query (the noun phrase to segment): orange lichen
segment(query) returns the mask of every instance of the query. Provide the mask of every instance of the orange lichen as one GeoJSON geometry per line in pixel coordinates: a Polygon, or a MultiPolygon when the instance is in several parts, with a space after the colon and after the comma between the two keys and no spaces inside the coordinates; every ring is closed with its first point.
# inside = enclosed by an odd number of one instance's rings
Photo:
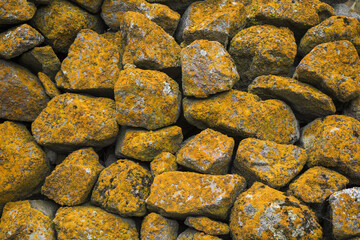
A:
{"type": "Polygon", "coordinates": [[[72,0],[77,3],[85,9],[92,13],[98,13],[102,5],[103,1],[104,0],[72,0]]]}
{"type": "Polygon", "coordinates": [[[153,176],[159,175],[165,172],[172,171],[176,171],[178,167],[177,168],[176,158],[174,155],[168,152],[163,152],[158,155],[151,161],[150,166],[151,172],[153,176]]]}
{"type": "Polygon", "coordinates": [[[217,221],[215,221],[209,218],[205,217],[190,217],[186,218],[185,223],[186,225],[195,229],[203,232],[210,235],[224,235],[229,234],[230,230],[228,224],[217,221]]]}
{"type": "Polygon", "coordinates": [[[0,0],[0,24],[13,24],[29,20],[32,18],[36,11],[36,7],[35,4],[26,0],[0,0]]]}
{"type": "Polygon", "coordinates": [[[176,240],[177,238],[179,225],[177,221],[165,218],[162,216],[158,214],[154,213],[149,213],[143,220],[141,227],[141,239],[154,240],[161,239],[172,240],[176,240]]]}
{"type": "Polygon", "coordinates": [[[45,73],[39,72],[38,73],[38,77],[44,89],[46,94],[51,98],[53,98],[61,94],[59,90],[57,89],[55,84],[45,73]]]}

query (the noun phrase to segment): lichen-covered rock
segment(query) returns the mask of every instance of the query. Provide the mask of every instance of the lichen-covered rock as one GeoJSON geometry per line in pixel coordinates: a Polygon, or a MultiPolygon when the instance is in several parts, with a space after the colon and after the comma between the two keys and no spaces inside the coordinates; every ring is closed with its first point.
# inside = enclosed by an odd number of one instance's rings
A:
{"type": "Polygon", "coordinates": [[[101,15],[107,25],[113,29],[118,30],[120,27],[121,19],[126,12],[130,11],[134,12],[138,12],[146,16],[150,20],[158,25],[166,31],[169,35],[173,35],[175,31],[180,20],[180,14],[172,10],[168,7],[164,5],[160,4],[151,4],[144,0],[105,0],[102,6],[102,10],[101,15]]]}
{"type": "Polygon", "coordinates": [[[234,139],[209,128],[196,135],[184,144],[179,150],[176,155],[176,162],[180,165],[184,166],[190,169],[201,173],[217,175],[218,174],[226,174],[228,171],[235,143],[234,139]]]}
{"type": "Polygon", "coordinates": [[[49,240],[56,240],[54,225],[52,221],[54,217],[56,209],[55,204],[48,202],[40,200],[25,200],[27,201],[10,202],[5,205],[3,213],[1,218],[0,225],[0,239],[4,240],[19,239],[23,239],[40,240],[44,239],[49,240]]]}
{"type": "Polygon", "coordinates": [[[37,144],[25,126],[7,121],[0,125],[0,177],[0,205],[10,201],[18,200],[22,198],[27,197],[37,192],[49,171],[49,165],[44,152],[37,144]]]}
{"type": "Polygon", "coordinates": [[[63,61],[61,65],[61,69],[63,77],[56,79],[57,87],[71,91],[91,93],[105,96],[109,96],[113,95],[115,82],[118,78],[120,70],[119,67],[119,53],[116,46],[94,31],[88,29],[84,29],[79,32],[74,42],[70,47],[67,56],[63,61]]]}
{"type": "Polygon", "coordinates": [[[41,189],[41,193],[61,205],[73,206],[81,204],[85,202],[93,187],[100,173],[103,169],[103,167],[99,162],[99,158],[95,151],[91,148],[86,148],[75,151],[69,155],[67,157],[62,163],[57,166],[45,180],[45,182],[41,189]]]}
{"type": "Polygon", "coordinates": [[[360,97],[353,99],[344,110],[344,115],[350,116],[360,121],[360,97]]]}
{"type": "Polygon", "coordinates": [[[146,209],[145,200],[148,196],[150,192],[150,188],[152,177],[150,171],[139,165],[139,164],[129,160],[123,159],[112,164],[101,172],[97,182],[93,190],[91,198],[92,203],[100,206],[106,210],[117,214],[124,217],[143,216],[146,214],[146,209]]]}
{"type": "Polygon", "coordinates": [[[192,96],[200,98],[205,98],[212,94],[225,91],[230,90],[239,79],[239,75],[236,70],[236,67],[231,57],[224,47],[219,42],[204,40],[196,40],[190,45],[183,49],[181,53],[182,79],[182,88],[185,96],[192,96]]]}
{"type": "Polygon", "coordinates": [[[268,75],[266,76],[258,76],[248,87],[248,91],[259,96],[262,100],[275,98],[286,102],[294,111],[297,116],[297,118],[307,122],[319,117],[334,114],[336,111],[335,105],[330,97],[310,85],[303,83],[291,78],[272,75],[268,75]]]}
{"type": "Polygon", "coordinates": [[[206,234],[204,232],[200,232],[194,229],[190,228],[188,228],[178,236],[176,240],[221,240],[221,238],[218,238],[218,237],[206,234]]]}
{"type": "MultiPolygon", "coordinates": [[[[110,42],[116,46],[118,50],[120,59],[122,59],[122,56],[125,50],[125,40],[124,40],[120,31],[116,31],[118,32],[106,32],[100,35],[110,42]]],[[[119,63],[119,68],[121,69],[122,67],[121,60],[119,63]]]]}
{"type": "Polygon", "coordinates": [[[155,240],[159,239],[159,240],[163,239],[170,240],[176,240],[178,233],[179,225],[177,221],[175,220],[168,219],[158,214],[154,213],[150,213],[143,219],[140,232],[141,240],[155,240]]]}
{"type": "Polygon", "coordinates": [[[52,2],[50,4],[38,9],[33,19],[34,26],[42,33],[49,44],[53,47],[55,51],[66,53],[76,37],[77,33],[82,29],[91,29],[100,32],[102,26],[99,18],[89,13],[77,6],[65,0],[50,1],[52,2]]]}
{"type": "Polygon", "coordinates": [[[172,70],[180,67],[180,57],[181,49],[172,36],[166,33],[163,29],[143,15],[144,14],[129,11],[123,14],[123,16],[120,20],[120,30],[124,39],[126,44],[125,51],[123,55],[122,64],[124,65],[129,64],[133,64],[140,68],[167,71],[172,71],[172,70]]]}
{"type": "Polygon", "coordinates": [[[259,97],[253,94],[235,90],[219,94],[206,99],[193,99],[185,98],[183,101],[184,114],[187,121],[201,129],[210,128],[221,131],[233,136],[239,136],[243,138],[250,137],[254,137],[265,140],[269,140],[281,143],[293,143],[297,141],[300,135],[297,121],[293,113],[289,107],[281,101],[270,99],[272,100],[261,101],[259,97]]]}
{"type": "Polygon", "coordinates": [[[208,0],[204,1],[198,1],[194,3],[188,8],[180,23],[177,39],[180,41],[184,40],[184,44],[186,45],[198,39],[206,39],[212,41],[217,41],[221,43],[226,47],[230,39],[235,36],[236,33],[246,25],[246,14],[244,6],[241,1],[233,0],[208,0]]]}
{"type": "Polygon", "coordinates": [[[355,187],[353,188],[345,189],[334,193],[329,197],[330,213],[331,220],[332,224],[332,232],[336,240],[337,239],[349,239],[353,237],[359,237],[360,235],[360,187],[355,187]]]}
{"type": "Polygon", "coordinates": [[[30,20],[33,16],[35,14],[36,10],[35,4],[27,0],[0,0],[0,24],[14,24],[25,21],[30,20]]]}
{"type": "Polygon", "coordinates": [[[54,98],[56,96],[60,95],[61,93],[57,88],[55,84],[50,78],[50,77],[46,75],[46,74],[42,72],[38,72],[38,77],[45,91],[45,92],[50,98],[54,98]]]}
{"type": "Polygon", "coordinates": [[[300,140],[302,145],[306,150],[308,154],[308,164],[310,167],[318,165],[331,168],[336,168],[336,170],[348,177],[353,178],[358,181],[360,181],[360,145],[358,144],[360,133],[360,122],[351,117],[340,115],[332,115],[322,119],[317,119],[307,125],[304,129],[300,140]]]}
{"type": "Polygon", "coordinates": [[[173,154],[178,150],[183,139],[182,130],[179,126],[172,126],[153,131],[144,130],[132,128],[122,128],[117,141],[115,151],[116,155],[120,157],[124,156],[136,159],[142,161],[151,161],[159,154],[163,152],[169,152],[173,154]]]}
{"type": "Polygon", "coordinates": [[[261,183],[255,182],[252,187],[238,196],[231,212],[230,221],[230,227],[232,234],[234,240],[247,239],[261,240],[262,239],[287,239],[291,240],[302,239],[322,239],[322,229],[317,220],[313,211],[303,204],[293,196],[287,196],[280,192],[261,183]]]}
{"type": "Polygon", "coordinates": [[[168,152],[162,152],[153,159],[150,164],[150,168],[152,176],[160,175],[161,174],[165,172],[174,171],[176,171],[178,168],[176,161],[176,157],[172,154],[168,152]]]}
{"type": "Polygon", "coordinates": [[[74,2],[78,4],[83,8],[87,10],[92,13],[96,13],[99,12],[103,2],[103,0],[71,0],[74,2]]]}
{"type": "Polygon", "coordinates": [[[40,145],[54,149],[56,151],[69,151],[86,146],[93,147],[103,147],[111,144],[115,141],[119,129],[115,117],[115,102],[107,98],[97,98],[78,94],[66,93],[55,97],[49,102],[47,106],[39,115],[32,124],[32,132],[35,139],[40,145]]]}
{"type": "Polygon", "coordinates": [[[355,18],[348,17],[344,16],[332,16],[324,21],[308,30],[307,32],[301,40],[298,51],[302,56],[304,56],[309,53],[312,49],[318,45],[323,43],[336,41],[341,40],[347,40],[353,43],[358,52],[360,52],[360,25],[359,21],[355,18]]]}
{"type": "Polygon", "coordinates": [[[146,0],[147,2],[154,3],[158,3],[163,4],[168,6],[172,9],[176,11],[182,12],[183,11],[192,3],[198,0],[146,0]]]}
{"type": "Polygon", "coordinates": [[[121,125],[136,127],[142,127],[149,130],[153,130],[170,125],[176,122],[180,113],[181,99],[181,95],[178,84],[166,74],[158,71],[137,69],[127,69],[120,72],[118,80],[116,82],[114,87],[117,116],[117,122],[121,125]]]}
{"type": "Polygon", "coordinates": [[[35,119],[46,106],[50,99],[46,94],[38,78],[26,69],[10,61],[0,60],[0,118],[17,121],[34,121],[35,119]]]}
{"type": "Polygon", "coordinates": [[[210,235],[225,235],[229,234],[230,230],[228,224],[217,221],[215,221],[209,218],[205,217],[187,217],[184,224],[195,229],[203,232],[210,235]]]}
{"type": "Polygon", "coordinates": [[[294,62],[297,50],[297,47],[293,33],[290,29],[283,27],[278,27],[270,25],[262,25],[258,26],[254,26],[244,29],[237,33],[230,43],[229,53],[234,60],[241,78],[237,87],[241,89],[246,87],[253,79],[259,76],[272,74],[277,75],[288,75],[294,62]]]}
{"type": "Polygon", "coordinates": [[[311,84],[330,96],[341,102],[347,102],[355,98],[360,95],[360,76],[358,73],[360,70],[360,63],[359,56],[353,44],[346,40],[324,43],[317,46],[308,54],[303,58],[297,67],[293,77],[300,81],[311,84]]]}
{"type": "Polygon", "coordinates": [[[131,219],[123,218],[105,211],[100,208],[92,206],[77,206],[75,207],[62,207],[57,212],[54,221],[58,239],[59,240],[79,239],[80,240],[96,239],[109,240],[140,240],[136,229],[135,222],[131,219]]]}
{"type": "Polygon", "coordinates": [[[174,171],[170,172],[166,172],[155,177],[154,181],[152,185],[150,194],[146,201],[149,210],[157,212],[163,216],[167,217],[184,219],[189,216],[204,216],[213,217],[219,219],[225,219],[237,196],[245,187],[246,183],[243,177],[236,175],[212,175],[200,174],[192,172],[187,172],[174,171]]]}

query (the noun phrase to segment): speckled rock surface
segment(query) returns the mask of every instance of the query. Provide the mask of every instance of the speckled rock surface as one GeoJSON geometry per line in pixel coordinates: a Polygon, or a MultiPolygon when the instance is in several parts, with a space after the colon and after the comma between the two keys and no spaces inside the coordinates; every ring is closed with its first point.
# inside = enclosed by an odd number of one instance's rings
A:
{"type": "Polygon", "coordinates": [[[100,11],[103,1],[104,0],[71,0],[74,2],[78,4],[85,9],[92,13],[96,13],[100,11]]]}
{"type": "Polygon", "coordinates": [[[120,240],[139,240],[139,236],[134,222],[132,219],[122,218],[116,215],[107,212],[100,208],[92,206],[78,206],[76,207],[62,207],[57,212],[54,221],[56,230],[58,234],[58,240],[78,239],[82,240],[89,239],[96,239],[111,240],[115,239],[120,240]]]}
{"type": "Polygon", "coordinates": [[[265,140],[269,140],[281,143],[293,143],[297,141],[299,137],[299,127],[294,115],[290,108],[280,100],[272,100],[261,101],[259,97],[253,94],[235,90],[230,91],[216,95],[207,99],[196,100],[187,98],[183,98],[184,115],[188,122],[196,126],[201,129],[210,128],[232,135],[244,138],[249,137],[254,137],[265,140]]]}
{"type": "Polygon", "coordinates": [[[330,96],[341,102],[347,102],[359,96],[360,92],[360,76],[357,74],[360,70],[360,63],[358,54],[353,44],[345,39],[341,41],[338,41],[320,44],[313,49],[309,54],[304,57],[296,68],[294,75],[294,78],[300,81],[308,83],[318,88],[330,96]]]}
{"type": "Polygon", "coordinates": [[[146,201],[147,207],[150,211],[155,211],[166,217],[177,218],[185,218],[189,216],[204,216],[213,217],[219,219],[225,219],[237,195],[244,189],[246,184],[245,179],[237,175],[209,175],[187,172],[174,171],[172,172],[166,172],[160,175],[156,176],[152,185],[150,194],[146,201]]]}
{"type": "Polygon", "coordinates": [[[168,152],[162,152],[153,159],[150,164],[150,168],[152,176],[160,175],[161,174],[165,172],[174,171],[176,171],[178,168],[176,161],[176,157],[172,154],[168,152]]]}
{"type": "Polygon", "coordinates": [[[204,40],[197,40],[182,50],[181,54],[182,76],[182,84],[183,94],[186,96],[192,96],[200,98],[205,98],[212,94],[225,91],[230,90],[239,79],[239,74],[237,73],[235,64],[231,57],[224,47],[219,42],[204,40]]]}
{"type": "Polygon", "coordinates": [[[144,217],[144,218],[141,225],[141,230],[140,232],[141,240],[158,240],[156,239],[176,240],[178,233],[179,225],[177,221],[166,218],[156,213],[151,213],[144,217]]]}
{"type": "Polygon", "coordinates": [[[349,102],[349,104],[344,110],[344,115],[346,115],[354,118],[360,121],[360,98],[358,97],[349,102]]]}
{"type": "Polygon", "coordinates": [[[230,226],[234,240],[247,239],[296,239],[322,239],[322,230],[315,216],[314,212],[294,197],[291,196],[287,197],[283,193],[256,181],[252,187],[238,196],[231,212],[230,221],[230,226]]]}
{"type": "Polygon", "coordinates": [[[18,23],[29,20],[32,18],[36,11],[36,9],[35,4],[27,0],[1,0],[0,3],[0,24],[13,24],[18,23]]]}
{"type": "Polygon", "coordinates": [[[146,0],[147,2],[154,3],[158,3],[163,4],[168,6],[172,9],[176,11],[182,11],[186,9],[190,4],[196,1],[197,0],[146,0]]]}
{"type": "Polygon", "coordinates": [[[187,217],[184,224],[195,229],[203,232],[210,235],[225,235],[229,234],[230,230],[228,224],[213,220],[209,218],[205,217],[187,217]]]}
{"type": "Polygon", "coordinates": [[[188,228],[178,236],[177,240],[220,240],[222,239],[215,236],[209,235],[191,228],[188,228]]]}
{"type": "Polygon", "coordinates": [[[60,95],[61,93],[57,88],[55,84],[50,78],[50,77],[45,74],[46,73],[38,72],[38,78],[42,85],[44,89],[47,96],[51,98],[53,98],[56,96],[60,95]]]}
{"type": "Polygon", "coordinates": [[[93,190],[91,198],[92,203],[100,206],[106,210],[117,214],[124,217],[140,216],[144,216],[146,213],[145,199],[149,196],[152,177],[150,171],[139,165],[139,164],[129,160],[123,159],[112,164],[101,172],[97,182],[93,190]]]}

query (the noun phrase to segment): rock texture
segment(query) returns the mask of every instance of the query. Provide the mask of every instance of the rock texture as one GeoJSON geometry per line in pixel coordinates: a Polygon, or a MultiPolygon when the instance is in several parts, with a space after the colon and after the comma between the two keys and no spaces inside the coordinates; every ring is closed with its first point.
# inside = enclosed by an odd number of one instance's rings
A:
{"type": "Polygon", "coordinates": [[[187,217],[185,221],[186,225],[195,229],[203,232],[210,235],[225,235],[229,234],[230,230],[229,226],[227,224],[217,221],[215,221],[209,218],[205,217],[187,217]]]}
{"type": "Polygon", "coordinates": [[[176,171],[178,168],[176,161],[176,157],[172,154],[168,152],[163,152],[158,155],[151,161],[150,166],[151,174],[154,176],[159,175],[165,172],[174,171],[176,171]]]}
{"type": "Polygon", "coordinates": [[[141,225],[141,232],[140,230],[141,235],[140,235],[142,240],[160,239],[175,240],[176,240],[178,233],[179,225],[177,221],[166,218],[156,213],[149,213],[144,219],[141,225]]]}
{"type": "Polygon", "coordinates": [[[48,97],[53,98],[61,94],[61,93],[57,88],[55,84],[45,73],[39,72],[38,75],[39,80],[44,88],[45,92],[48,97]]]}
{"type": "Polygon", "coordinates": [[[31,19],[34,15],[37,9],[34,3],[30,2],[26,0],[1,0],[0,3],[0,24],[14,24],[26,21],[31,19]]]}

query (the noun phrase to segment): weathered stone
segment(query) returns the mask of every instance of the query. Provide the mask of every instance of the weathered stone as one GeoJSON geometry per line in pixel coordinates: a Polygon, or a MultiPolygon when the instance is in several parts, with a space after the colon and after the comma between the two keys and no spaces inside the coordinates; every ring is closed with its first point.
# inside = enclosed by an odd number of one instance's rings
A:
{"type": "Polygon", "coordinates": [[[215,236],[209,235],[190,228],[189,228],[180,234],[176,240],[220,240],[222,239],[215,236]]]}
{"type": "Polygon", "coordinates": [[[120,70],[119,67],[119,53],[116,46],[97,33],[89,29],[84,29],[79,32],[74,42],[69,49],[68,56],[62,61],[61,69],[63,77],[56,79],[57,86],[60,88],[72,91],[90,93],[105,96],[112,96],[114,91],[114,85],[119,75],[120,70]]]}
{"type": "Polygon", "coordinates": [[[154,213],[150,213],[143,219],[141,227],[141,240],[153,240],[157,239],[162,240],[160,239],[172,240],[176,240],[178,233],[179,224],[174,220],[168,219],[158,214],[154,213]]]}
{"type": "Polygon", "coordinates": [[[360,98],[358,97],[351,101],[348,106],[344,109],[344,115],[350,116],[360,121],[360,98]]]}
{"type": "Polygon", "coordinates": [[[303,58],[297,67],[293,77],[300,81],[308,83],[316,87],[325,93],[339,101],[344,102],[350,101],[360,95],[360,76],[358,73],[360,70],[360,62],[358,54],[353,44],[347,40],[331,42],[321,44],[317,46],[307,55],[303,58]]]}
{"type": "Polygon", "coordinates": [[[142,161],[151,161],[159,154],[163,152],[167,152],[174,153],[178,150],[183,139],[182,130],[179,126],[172,126],[153,131],[150,131],[132,128],[122,128],[117,141],[115,150],[115,154],[120,157],[128,157],[136,159],[142,161]]]}
{"type": "Polygon", "coordinates": [[[300,239],[322,239],[322,231],[321,227],[317,221],[314,212],[294,197],[284,195],[283,193],[256,181],[252,187],[238,196],[231,212],[230,221],[230,227],[232,234],[234,240],[245,239],[252,239],[256,240],[265,239],[287,239],[291,240],[300,239]]]}
{"type": "Polygon", "coordinates": [[[176,11],[180,11],[181,12],[185,10],[189,5],[198,0],[146,0],[147,2],[154,3],[158,3],[163,4],[168,6],[172,9],[176,11]]]}
{"type": "Polygon", "coordinates": [[[26,21],[31,19],[35,13],[36,9],[35,4],[27,0],[1,0],[0,3],[0,24],[14,24],[26,21]]]}
{"type": "Polygon", "coordinates": [[[117,116],[117,122],[121,125],[136,127],[143,127],[149,130],[153,130],[170,125],[176,122],[180,113],[181,99],[181,95],[178,84],[166,74],[161,72],[151,70],[131,69],[127,69],[120,72],[119,77],[115,84],[115,97],[117,116]]]}
{"type": "Polygon", "coordinates": [[[330,210],[330,214],[332,225],[332,232],[336,240],[337,239],[349,239],[353,237],[359,237],[360,235],[360,187],[356,187],[352,188],[346,189],[336,192],[329,197],[330,210]]]}
{"type": "Polygon", "coordinates": [[[54,221],[58,239],[59,240],[79,239],[83,240],[87,239],[118,240],[138,240],[139,238],[135,223],[132,219],[123,218],[105,211],[100,208],[92,206],[79,206],[75,207],[62,207],[57,212],[54,221]]]}
{"type": "MultiPolygon", "coordinates": [[[[334,4],[333,6],[335,14],[336,15],[351,17],[355,18],[359,20],[360,20],[360,15],[356,12],[351,9],[351,6],[346,5],[348,4],[334,4]]],[[[357,4],[354,6],[358,5],[360,4],[357,4]]]]}
{"type": "MultiPolygon", "coordinates": [[[[118,50],[120,59],[122,59],[122,56],[125,50],[125,44],[126,44],[124,39],[123,39],[121,31],[116,31],[118,32],[106,32],[100,35],[110,42],[116,46],[118,50]]],[[[122,63],[121,65],[121,60],[119,63],[119,69],[121,69],[122,63]]]]}
{"type": "Polygon", "coordinates": [[[196,135],[184,144],[179,150],[176,155],[176,162],[180,165],[184,166],[190,169],[201,173],[217,175],[218,174],[226,174],[228,171],[235,143],[234,139],[209,128],[196,135]]]}
{"type": "Polygon", "coordinates": [[[105,0],[102,6],[102,10],[101,15],[107,25],[113,29],[116,30],[120,29],[121,19],[126,12],[130,11],[134,12],[138,12],[146,16],[150,20],[155,23],[166,31],[169,35],[173,35],[175,31],[180,20],[180,14],[172,10],[168,7],[164,5],[160,4],[151,4],[144,0],[105,0]]]}
{"type": "Polygon", "coordinates": [[[44,41],[44,38],[38,31],[27,24],[22,24],[22,25],[12,28],[0,34],[0,57],[7,59],[10,59],[16,57],[40,44],[44,41]]]}
{"type": "Polygon", "coordinates": [[[234,60],[241,78],[237,87],[241,89],[246,88],[251,81],[258,76],[271,74],[278,75],[288,75],[294,62],[297,50],[297,47],[294,36],[291,30],[287,28],[268,25],[261,25],[259,26],[254,26],[244,29],[237,33],[230,43],[229,53],[234,60]]]}
{"type": "Polygon", "coordinates": [[[230,230],[228,224],[217,221],[215,221],[209,218],[205,217],[187,217],[184,224],[195,229],[203,232],[210,235],[225,235],[229,234],[230,230]]]}
{"type": "Polygon", "coordinates": [[[46,156],[42,149],[37,145],[34,139],[26,128],[25,126],[7,121],[0,125],[0,177],[0,205],[10,201],[18,200],[29,196],[37,192],[49,171],[49,165],[47,161],[46,156]]]}
{"type": "Polygon", "coordinates": [[[174,171],[176,171],[178,167],[176,161],[176,157],[172,154],[168,152],[163,152],[158,155],[151,161],[150,166],[152,176],[160,175],[161,174],[165,172],[174,171]]]}
{"type": "Polygon", "coordinates": [[[150,192],[150,188],[152,177],[150,171],[139,165],[139,164],[129,160],[123,159],[112,164],[101,172],[97,182],[93,190],[91,198],[91,202],[102,207],[106,210],[117,214],[124,217],[140,216],[144,216],[146,212],[145,200],[148,196],[150,192]]]}
{"type": "Polygon", "coordinates": [[[100,11],[103,1],[104,0],[71,0],[74,2],[78,4],[83,8],[87,10],[92,13],[96,13],[100,11]]]}
{"type": "Polygon", "coordinates": [[[26,69],[16,64],[9,61],[0,60],[0,118],[17,121],[34,121],[35,119],[46,106],[49,100],[38,78],[26,69]]]}
{"type": "Polygon", "coordinates": [[[172,171],[164,173],[155,177],[154,181],[151,187],[151,192],[146,201],[148,209],[157,212],[166,217],[179,218],[183,219],[189,216],[206,216],[221,219],[225,219],[229,212],[237,195],[245,188],[246,183],[243,177],[236,175],[208,175],[189,172],[172,171]]]}
{"type": "Polygon", "coordinates": [[[181,53],[182,77],[182,88],[185,96],[192,96],[200,98],[205,98],[212,94],[230,90],[240,78],[236,70],[236,67],[231,57],[224,47],[219,42],[203,40],[196,40],[190,45],[183,49],[181,53]]]}
{"type": "Polygon", "coordinates": [[[61,93],[57,88],[55,84],[45,73],[39,72],[38,73],[38,77],[44,89],[46,94],[51,98],[53,98],[61,94],[61,93]]]}
{"type": "Polygon", "coordinates": [[[51,1],[50,4],[38,9],[33,19],[33,22],[36,28],[43,34],[47,41],[53,48],[56,51],[66,53],[76,37],[77,33],[82,29],[91,29],[100,32],[102,27],[100,20],[100,18],[90,14],[84,10],[69,2],[62,0],[51,1]]]}
{"type": "Polygon", "coordinates": [[[335,105],[330,97],[310,85],[303,83],[291,78],[272,75],[265,76],[258,76],[248,87],[248,91],[259,96],[262,100],[275,98],[286,102],[294,111],[297,118],[307,122],[319,117],[334,114],[336,111],[335,105]]]}
{"type": "Polygon", "coordinates": [[[183,101],[184,114],[187,121],[201,129],[210,128],[221,131],[233,136],[239,136],[243,138],[250,137],[254,137],[265,140],[269,140],[281,143],[293,143],[297,141],[299,137],[299,127],[295,117],[290,108],[280,100],[272,100],[261,101],[259,97],[250,93],[234,90],[216,95],[207,99],[191,99],[185,98],[183,101]]]}
{"type": "Polygon", "coordinates": [[[59,151],[71,151],[85,146],[92,147],[103,147],[112,144],[116,139],[119,128],[116,122],[115,102],[107,98],[97,98],[78,94],[66,93],[55,97],[49,102],[47,106],[39,115],[32,124],[32,132],[36,141],[41,145],[59,151]]]}
{"type": "Polygon", "coordinates": [[[57,165],[50,175],[46,177],[45,182],[41,189],[41,193],[61,205],[73,206],[81,204],[85,202],[93,187],[100,173],[103,169],[103,167],[99,162],[99,158],[95,151],[91,148],[86,148],[75,151],[68,156],[61,164],[57,165]]]}

